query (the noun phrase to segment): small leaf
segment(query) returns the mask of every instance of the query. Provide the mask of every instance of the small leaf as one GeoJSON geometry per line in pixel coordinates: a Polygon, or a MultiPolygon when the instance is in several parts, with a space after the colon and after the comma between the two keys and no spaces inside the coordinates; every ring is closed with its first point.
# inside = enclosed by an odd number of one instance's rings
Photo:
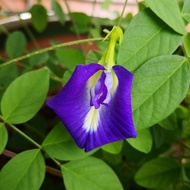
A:
{"type": "Polygon", "coordinates": [[[189,87],[190,78],[189,71],[189,66],[186,59],[183,57],[175,55],[169,55],[167,56],[160,56],[152,59],[147,62],[141,67],[137,71],[134,78],[133,85],[132,94],[133,112],[133,116],[136,128],[140,129],[152,126],[153,125],[162,120],[168,116],[174,111],[184,98],[186,94],[189,87]]]}
{"type": "MultiPolygon", "coordinates": [[[[70,15],[71,17],[74,21],[78,30],[81,34],[83,33],[87,33],[89,30],[89,26],[91,22],[91,18],[87,15],[83,13],[77,12],[72,12],[70,15]]],[[[74,27],[70,28],[74,31],[74,27]]]]}
{"type": "Polygon", "coordinates": [[[179,33],[184,35],[186,32],[185,25],[181,16],[180,10],[176,1],[174,0],[158,0],[160,1],[145,0],[145,2],[156,15],[160,18],[174,30],[179,33]]]}
{"type": "Polygon", "coordinates": [[[26,48],[26,39],[25,35],[21,32],[20,31],[16,31],[12,33],[8,36],[6,43],[6,51],[10,58],[15,58],[21,56],[24,52],[26,48]]]}
{"type": "Polygon", "coordinates": [[[2,96],[8,85],[17,77],[18,77],[19,71],[18,73],[18,68],[16,64],[10,64],[5,67],[2,67],[0,70],[0,100],[2,96]]]}
{"type": "Polygon", "coordinates": [[[67,68],[72,71],[72,69],[73,71],[78,64],[83,64],[85,63],[85,59],[83,54],[82,53],[79,49],[69,49],[63,48],[65,49],[58,50],[56,51],[56,55],[61,64],[65,66],[67,68]]]}
{"type": "Polygon", "coordinates": [[[98,51],[92,50],[87,54],[86,59],[86,61],[85,61],[87,64],[92,63],[96,63],[101,59],[102,55],[102,53],[98,51]]]}
{"type": "Polygon", "coordinates": [[[163,158],[157,158],[155,159],[150,161],[144,164],[137,172],[135,176],[135,181],[140,185],[144,187],[151,188],[167,187],[168,186],[171,184],[175,184],[178,179],[179,179],[180,175],[180,168],[178,164],[173,160],[175,159],[163,158]]]}
{"type": "Polygon", "coordinates": [[[189,112],[188,114],[188,108],[183,105],[179,105],[176,110],[175,113],[176,111],[176,117],[181,120],[186,120],[188,117],[189,112]]]}
{"type": "Polygon", "coordinates": [[[29,62],[31,66],[35,66],[46,63],[48,61],[49,57],[48,53],[46,52],[42,53],[36,55],[29,58],[29,62]]]}
{"type": "Polygon", "coordinates": [[[101,160],[91,157],[89,157],[84,159],[73,161],[70,162],[61,166],[62,171],[64,178],[64,182],[67,190],[97,190],[103,190],[107,189],[112,190],[121,190],[123,189],[121,184],[116,175],[112,170],[106,163],[101,160]]]}
{"type": "Polygon", "coordinates": [[[96,150],[88,152],[89,153],[84,152],[84,150],[79,148],[69,134],[66,129],[62,124],[62,123],[57,124],[52,130],[46,137],[42,145],[48,154],[50,156],[57,159],[62,160],[74,160],[86,157],[94,153],[96,150]]]}
{"type": "Polygon", "coordinates": [[[125,67],[130,71],[133,72],[136,70],[147,61],[152,58],[161,55],[171,54],[177,49],[183,37],[175,32],[162,21],[157,17],[155,15],[150,9],[146,9],[138,13],[132,20],[129,24],[124,34],[123,40],[119,49],[117,60],[117,63],[125,67]]]}
{"type": "Polygon", "coordinates": [[[163,120],[158,123],[160,126],[168,130],[172,130],[170,131],[177,129],[177,117],[175,113],[176,112],[173,113],[163,120]]]}
{"type": "Polygon", "coordinates": [[[35,150],[29,150],[21,153],[12,158],[2,169],[0,173],[0,184],[1,190],[19,190],[23,189],[32,190],[39,190],[44,178],[45,174],[45,165],[43,157],[41,153],[38,149],[33,149],[35,150]]]}
{"type": "Polygon", "coordinates": [[[158,125],[153,125],[155,126],[151,127],[151,130],[154,141],[154,145],[156,149],[160,148],[163,143],[164,143],[165,137],[165,132],[163,128],[162,128],[158,125]]]}
{"type": "Polygon", "coordinates": [[[121,150],[123,145],[123,141],[118,141],[116,142],[112,142],[114,143],[107,144],[101,147],[103,150],[107,152],[112,154],[116,154],[120,153],[121,150]]]}
{"type": "Polygon", "coordinates": [[[150,132],[149,129],[144,129],[142,130],[138,130],[137,133],[137,137],[135,138],[127,139],[127,142],[134,148],[142,152],[146,153],[150,152],[150,151],[152,147],[152,137],[150,132]]]}
{"type": "Polygon", "coordinates": [[[47,69],[39,69],[41,70],[33,71],[29,72],[19,77],[11,83],[4,94],[2,98],[1,104],[1,108],[2,114],[5,120],[11,123],[15,123],[16,124],[25,122],[32,118],[39,110],[43,104],[45,100],[46,96],[49,86],[49,73],[47,69]]]}
{"type": "Polygon", "coordinates": [[[5,126],[3,122],[2,124],[0,121],[0,155],[2,153],[7,143],[8,139],[8,134],[5,126]]]}
{"type": "Polygon", "coordinates": [[[188,0],[184,0],[184,2],[182,10],[182,15],[184,19],[188,22],[190,22],[190,1],[188,0]]]}
{"type": "Polygon", "coordinates": [[[48,23],[48,18],[46,9],[41,5],[40,4],[36,4],[35,6],[34,4],[30,10],[30,12],[32,16],[32,24],[35,29],[39,32],[45,31],[44,30],[46,27],[48,23]]]}
{"type": "Polygon", "coordinates": [[[184,36],[183,39],[183,45],[186,56],[190,58],[190,33],[186,33],[188,34],[184,36]]]}
{"type": "Polygon", "coordinates": [[[51,5],[53,10],[61,23],[64,24],[65,22],[65,17],[66,17],[63,11],[61,5],[56,1],[58,0],[51,0],[51,5]]]}
{"type": "Polygon", "coordinates": [[[66,70],[63,75],[62,82],[63,87],[68,81],[71,77],[72,73],[70,71],[66,70]]]}

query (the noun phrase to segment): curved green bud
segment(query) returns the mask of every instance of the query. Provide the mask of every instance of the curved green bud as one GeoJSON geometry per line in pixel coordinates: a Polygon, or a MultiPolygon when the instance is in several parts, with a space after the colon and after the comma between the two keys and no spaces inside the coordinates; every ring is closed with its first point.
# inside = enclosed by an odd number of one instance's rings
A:
{"type": "Polygon", "coordinates": [[[112,69],[112,68],[115,64],[115,48],[118,41],[119,45],[121,44],[123,37],[123,33],[122,29],[118,26],[114,26],[112,30],[107,34],[103,41],[108,40],[109,40],[108,48],[105,51],[100,61],[99,60],[99,64],[103,65],[108,71],[112,69]]]}

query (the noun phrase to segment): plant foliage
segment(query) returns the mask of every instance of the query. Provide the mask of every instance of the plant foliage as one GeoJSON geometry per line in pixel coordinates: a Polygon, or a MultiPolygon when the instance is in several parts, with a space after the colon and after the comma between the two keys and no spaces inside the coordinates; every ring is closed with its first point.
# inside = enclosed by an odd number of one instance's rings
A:
{"type": "MultiPolygon", "coordinates": [[[[0,52],[0,190],[37,190],[41,189],[94,190],[150,189],[161,190],[186,190],[190,188],[190,55],[190,30],[188,26],[190,22],[190,0],[145,0],[138,4],[139,10],[134,16],[130,13],[126,14],[121,22],[120,16],[114,20],[93,17],[81,12],[70,12],[70,9],[65,11],[64,7],[70,7],[69,1],[50,0],[50,7],[55,12],[54,16],[57,20],[57,26],[48,21],[48,10],[41,1],[31,6],[29,10],[31,14],[31,24],[22,23],[20,29],[7,31],[6,26],[2,25],[0,29],[4,47],[0,52]],[[56,116],[45,104],[48,99],[59,92],[69,79],[78,64],[86,64],[98,62],[107,46],[107,42],[101,40],[105,35],[101,32],[105,28],[109,29],[119,23],[124,32],[123,39],[120,46],[117,50],[117,64],[122,66],[134,74],[132,90],[132,100],[133,118],[137,132],[137,138],[108,144],[87,153],[78,147],[66,129],[56,116]],[[49,48],[41,46],[40,37],[44,38],[48,36],[49,48]],[[58,36],[65,37],[63,44],[56,36],[48,34],[54,30],[58,36]]],[[[108,12],[112,2],[105,0],[102,6],[106,7],[108,12]]]]}

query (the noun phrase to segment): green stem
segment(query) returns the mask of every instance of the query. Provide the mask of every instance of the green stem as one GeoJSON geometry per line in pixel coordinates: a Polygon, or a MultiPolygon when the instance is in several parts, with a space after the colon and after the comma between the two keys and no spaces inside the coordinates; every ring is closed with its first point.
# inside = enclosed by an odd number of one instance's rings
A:
{"type": "Polygon", "coordinates": [[[59,166],[61,166],[61,163],[55,159],[53,157],[49,156],[47,152],[43,150],[42,146],[35,141],[27,135],[17,128],[17,127],[10,123],[4,120],[4,119],[0,114],[0,119],[5,123],[9,125],[12,129],[19,133],[19,134],[25,138],[33,144],[38,148],[44,151],[51,159],[53,161],[59,166]]]}
{"type": "Polygon", "coordinates": [[[125,2],[123,6],[122,13],[121,14],[118,22],[117,24],[119,27],[121,23],[124,15],[124,11],[125,11],[128,0],[125,0],[125,2]]]}
{"type": "Polygon", "coordinates": [[[68,3],[67,0],[62,0],[64,1],[68,11],[68,15],[69,15],[74,28],[76,35],[79,41],[81,39],[80,32],[79,31],[76,23],[72,16],[70,8],[68,3]]]}
{"type": "Polygon", "coordinates": [[[20,130],[15,126],[13,124],[7,123],[10,127],[21,135],[33,144],[40,149],[42,148],[40,144],[39,144],[27,135],[20,130]]]}
{"type": "Polygon", "coordinates": [[[86,39],[74,41],[61,44],[56,45],[46,48],[45,48],[41,50],[36,51],[25,55],[11,60],[0,65],[0,68],[6,66],[15,62],[17,62],[33,56],[39,54],[53,50],[55,50],[55,49],[67,46],[75,45],[85,43],[98,41],[104,39],[102,38],[94,38],[92,39],[86,39]]]}
{"type": "Polygon", "coordinates": [[[33,34],[26,23],[19,17],[22,24],[26,32],[33,43],[36,48],[39,49],[40,49],[40,46],[35,38],[33,34]]]}

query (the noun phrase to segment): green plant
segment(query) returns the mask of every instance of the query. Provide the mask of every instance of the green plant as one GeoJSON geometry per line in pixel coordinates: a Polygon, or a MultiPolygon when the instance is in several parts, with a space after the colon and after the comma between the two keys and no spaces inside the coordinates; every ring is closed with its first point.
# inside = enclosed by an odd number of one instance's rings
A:
{"type": "MultiPolygon", "coordinates": [[[[186,27],[190,21],[190,0],[179,1],[171,0],[144,0],[143,4],[139,3],[140,10],[133,18],[130,13],[122,20],[123,14],[116,20],[103,19],[90,17],[83,13],[69,13],[73,25],[68,25],[71,33],[75,32],[79,38],[82,33],[90,37],[65,43],[53,42],[49,48],[39,48],[32,50],[27,50],[27,39],[24,33],[20,31],[13,31],[7,36],[5,48],[7,56],[1,56],[0,63],[0,96],[1,100],[0,115],[0,154],[12,158],[8,161],[2,162],[0,174],[0,189],[12,190],[19,189],[33,190],[42,189],[66,189],[70,190],[101,189],[157,189],[162,190],[189,189],[190,185],[190,102],[189,98],[190,70],[189,66],[190,52],[190,35],[186,27]],[[52,96],[56,95],[69,79],[77,65],[82,63],[87,64],[99,61],[108,44],[103,38],[102,31],[104,27],[110,29],[114,25],[120,25],[125,32],[120,46],[116,47],[116,63],[134,74],[132,90],[132,100],[133,118],[137,134],[137,138],[111,143],[86,153],[77,146],[66,129],[56,116],[44,103],[52,96]],[[93,41],[95,46],[89,50],[90,45],[93,41]],[[77,43],[78,47],[72,47],[77,43]],[[85,49],[82,45],[86,44],[85,49]]],[[[47,12],[42,4],[35,4],[30,10],[32,17],[32,24],[36,31],[43,32],[48,25],[47,12]]],[[[52,0],[52,7],[61,23],[66,26],[65,15],[58,1],[52,0]]],[[[126,0],[123,9],[128,4],[126,0]]],[[[5,160],[2,155],[0,160],[5,160]]],[[[2,27],[2,32],[6,30],[2,27]]]]}

